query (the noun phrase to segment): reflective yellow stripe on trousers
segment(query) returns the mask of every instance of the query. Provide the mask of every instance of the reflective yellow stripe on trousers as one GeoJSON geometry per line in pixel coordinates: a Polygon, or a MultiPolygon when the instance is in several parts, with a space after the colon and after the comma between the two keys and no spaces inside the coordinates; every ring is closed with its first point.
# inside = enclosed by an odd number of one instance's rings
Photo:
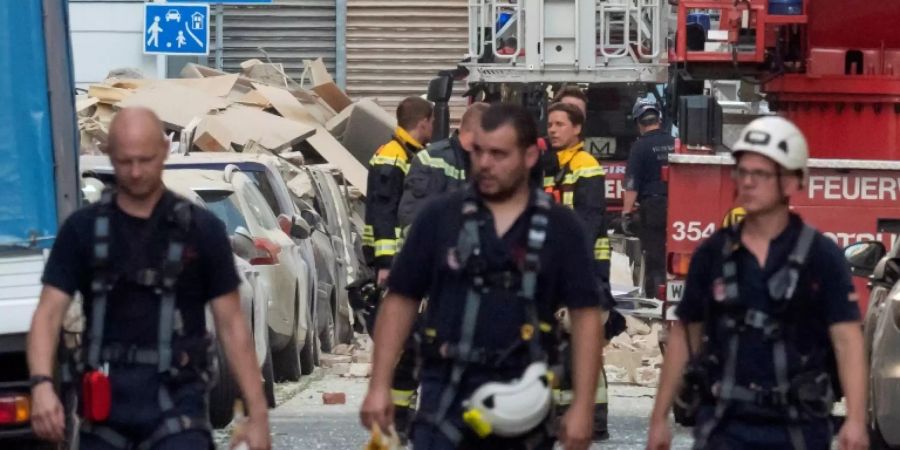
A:
{"type": "Polygon", "coordinates": [[[610,259],[610,243],[608,238],[599,238],[595,241],[594,250],[594,256],[596,260],[605,261],[610,259]]]}
{"type": "Polygon", "coordinates": [[[391,389],[392,402],[396,406],[409,408],[412,404],[412,402],[416,392],[415,390],[407,390],[391,389]]]}

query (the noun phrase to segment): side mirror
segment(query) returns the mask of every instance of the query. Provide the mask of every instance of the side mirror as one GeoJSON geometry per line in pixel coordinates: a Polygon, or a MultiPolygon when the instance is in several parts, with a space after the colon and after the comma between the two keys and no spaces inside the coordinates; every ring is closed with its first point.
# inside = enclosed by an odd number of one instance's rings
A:
{"type": "Polygon", "coordinates": [[[244,226],[238,226],[230,238],[233,251],[240,257],[248,260],[254,254],[256,247],[253,239],[249,231],[244,226]]]}
{"type": "Polygon", "coordinates": [[[317,228],[321,221],[321,217],[314,212],[308,209],[301,210],[300,216],[304,220],[313,228],[317,228]]]}
{"type": "Polygon", "coordinates": [[[311,233],[311,228],[308,222],[299,215],[295,215],[290,217],[283,214],[278,216],[278,222],[281,229],[287,234],[293,238],[298,239],[305,239],[309,237],[311,233]]]}
{"type": "Polygon", "coordinates": [[[887,253],[885,246],[881,242],[875,241],[867,241],[851,245],[844,249],[844,254],[854,276],[867,277],[872,275],[878,263],[887,253]]]}

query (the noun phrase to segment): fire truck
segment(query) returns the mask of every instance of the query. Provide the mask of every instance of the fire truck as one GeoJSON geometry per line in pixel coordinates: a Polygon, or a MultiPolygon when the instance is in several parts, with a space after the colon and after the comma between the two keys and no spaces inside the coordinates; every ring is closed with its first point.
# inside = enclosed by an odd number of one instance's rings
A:
{"type": "MultiPolygon", "coordinates": [[[[468,24],[469,40],[468,54],[457,70],[444,72],[430,84],[429,98],[436,103],[435,139],[448,135],[447,103],[454,79],[466,79],[469,101],[503,101],[519,102],[532,111],[543,133],[546,129],[546,110],[554,93],[567,86],[579,86],[589,98],[585,129],[586,147],[602,164],[606,172],[607,209],[610,220],[620,217],[624,189],[623,183],[628,152],[638,133],[629,113],[636,97],[651,96],[665,103],[663,87],[668,79],[668,22],[670,7],[661,0],[471,0],[469,4],[468,24]]],[[[635,275],[634,284],[640,286],[640,249],[637,239],[614,235],[613,248],[630,255],[635,275]]]]}
{"type": "MultiPolygon", "coordinates": [[[[900,95],[900,35],[893,27],[900,15],[900,2],[852,2],[837,0],[702,0],[679,0],[675,46],[669,50],[674,80],[735,79],[757,84],[771,111],[792,120],[804,133],[810,146],[810,175],[803,196],[792,200],[794,210],[842,247],[868,240],[878,240],[892,246],[900,229],[900,95]],[[719,20],[710,21],[708,30],[692,30],[687,17],[697,11],[714,11],[719,20]]],[[[669,206],[667,249],[669,278],[664,308],[667,319],[674,319],[672,312],[680,299],[691,254],[701,241],[720,227],[733,206],[734,187],[730,174],[733,162],[719,132],[721,115],[716,105],[686,97],[679,102],[680,147],[669,157],[669,206]]],[[[866,292],[865,280],[855,278],[859,292],[866,292]]],[[[867,305],[861,301],[863,314],[867,305]]]]}

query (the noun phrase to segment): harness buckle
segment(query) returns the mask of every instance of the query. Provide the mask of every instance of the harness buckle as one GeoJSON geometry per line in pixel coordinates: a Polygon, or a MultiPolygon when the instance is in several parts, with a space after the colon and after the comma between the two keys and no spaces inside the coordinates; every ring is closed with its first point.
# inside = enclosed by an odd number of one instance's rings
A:
{"type": "Polygon", "coordinates": [[[160,275],[157,270],[147,268],[137,271],[135,278],[135,282],[139,285],[147,287],[153,287],[159,285],[160,275]]]}

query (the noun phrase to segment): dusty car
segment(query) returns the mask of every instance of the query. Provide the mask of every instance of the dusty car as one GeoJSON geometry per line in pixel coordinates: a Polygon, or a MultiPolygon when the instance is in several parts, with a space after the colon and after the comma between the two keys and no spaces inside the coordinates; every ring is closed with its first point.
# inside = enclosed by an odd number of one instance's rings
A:
{"type": "Polygon", "coordinates": [[[870,448],[875,450],[900,448],[900,429],[895,425],[900,424],[900,240],[888,252],[882,242],[870,241],[851,245],[845,249],[845,254],[854,276],[868,277],[870,289],[867,312],[864,321],[864,333],[866,353],[869,369],[868,418],[870,429],[870,448]]]}
{"type": "Polygon", "coordinates": [[[290,218],[292,227],[284,230],[254,182],[235,165],[227,165],[224,170],[210,169],[167,169],[163,179],[186,184],[208,204],[211,211],[225,218],[233,237],[235,252],[257,267],[263,277],[270,281],[272,299],[268,311],[269,338],[272,350],[276,379],[295,381],[303,374],[312,372],[315,366],[315,350],[316,346],[314,318],[310,316],[309,299],[300,295],[307,290],[311,282],[306,265],[296,250],[297,245],[292,238],[303,240],[309,236],[309,228],[299,216],[290,218]]]}

